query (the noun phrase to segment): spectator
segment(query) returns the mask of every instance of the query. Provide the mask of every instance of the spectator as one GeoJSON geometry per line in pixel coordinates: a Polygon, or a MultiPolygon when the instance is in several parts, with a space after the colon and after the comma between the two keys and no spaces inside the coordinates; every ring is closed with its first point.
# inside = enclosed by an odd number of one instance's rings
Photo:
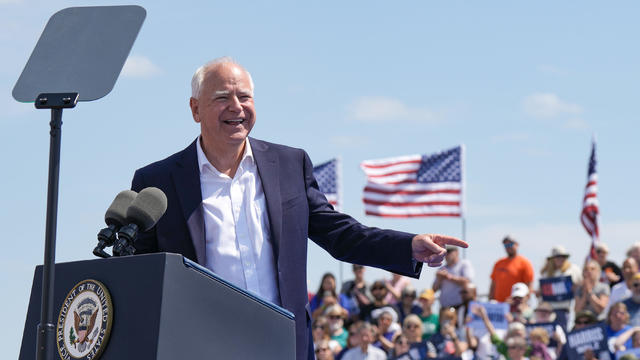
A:
{"type": "Polygon", "coordinates": [[[534,312],[534,318],[532,319],[532,323],[556,323],[554,331],[551,338],[547,347],[553,358],[557,357],[566,341],[566,335],[562,326],[556,322],[556,314],[553,310],[552,306],[547,302],[539,303],[534,312]]]}
{"type": "Polygon", "coordinates": [[[341,347],[345,347],[347,343],[348,332],[344,329],[344,320],[346,316],[346,312],[339,304],[335,304],[326,308],[324,316],[325,315],[328,319],[331,340],[335,340],[339,343],[341,347]]]}
{"type": "MultiPolygon", "coordinates": [[[[504,340],[500,338],[489,318],[485,308],[482,305],[472,306],[471,311],[482,319],[486,329],[489,333],[491,341],[495,346],[498,353],[508,358],[508,348],[507,341],[513,337],[520,337],[525,338],[526,334],[525,326],[519,322],[514,322],[510,323],[506,334],[504,340]]],[[[530,349],[525,351],[526,354],[530,353],[530,349]]]]}
{"type": "Polygon", "coordinates": [[[318,342],[315,346],[315,350],[316,360],[334,360],[334,355],[331,350],[329,344],[329,340],[323,339],[318,342]]]}
{"type": "Polygon", "coordinates": [[[385,300],[387,304],[396,305],[400,301],[402,290],[410,284],[410,280],[406,277],[392,272],[392,279],[388,281],[385,281],[385,285],[388,291],[385,300]]]}
{"type": "Polygon", "coordinates": [[[520,282],[513,285],[511,290],[511,294],[507,301],[510,305],[510,309],[511,321],[518,321],[524,324],[529,322],[533,315],[533,311],[528,305],[526,300],[529,294],[529,287],[525,284],[520,282]]]}
{"type": "Polygon", "coordinates": [[[406,286],[402,291],[401,297],[401,301],[396,305],[396,309],[398,313],[400,323],[402,323],[407,315],[412,314],[420,315],[422,312],[422,308],[415,303],[416,299],[416,290],[411,286],[406,286]]]}
{"type": "Polygon", "coordinates": [[[633,278],[632,278],[636,273],[640,271],[638,264],[633,257],[628,257],[623,263],[622,269],[623,279],[624,281],[619,282],[611,288],[611,294],[607,308],[607,312],[610,305],[627,299],[631,297],[632,293],[631,291],[633,278]]]}
{"type": "MultiPolygon", "coordinates": [[[[612,305],[607,315],[606,324],[607,322],[606,331],[610,353],[614,353],[616,341],[618,337],[628,330],[632,328],[629,324],[629,314],[624,303],[619,302],[613,305],[612,305]]],[[[631,339],[628,339],[623,345],[627,348],[632,347],[631,339]]]]}
{"type": "Polygon", "coordinates": [[[576,314],[573,330],[578,330],[588,326],[595,325],[598,321],[596,314],[589,310],[585,310],[576,313],[576,314]]]}
{"type": "Polygon", "coordinates": [[[386,298],[388,293],[387,287],[383,280],[377,280],[370,287],[373,298],[373,300],[370,304],[363,306],[360,310],[360,319],[364,321],[371,322],[372,318],[371,314],[373,310],[388,306],[390,304],[386,302],[386,298]]]}
{"type": "Polygon", "coordinates": [[[325,273],[322,278],[317,292],[310,302],[310,309],[312,312],[312,317],[314,318],[323,313],[328,306],[338,303],[342,307],[348,306],[348,300],[344,294],[337,295],[336,290],[336,283],[335,276],[331,273],[325,273]]]}
{"type": "Polygon", "coordinates": [[[423,329],[422,340],[428,340],[431,336],[439,331],[439,318],[438,314],[432,311],[432,306],[435,300],[434,291],[431,289],[426,289],[420,294],[419,301],[422,307],[422,311],[419,316],[423,324],[423,329]]]}
{"type": "Polygon", "coordinates": [[[591,259],[585,263],[583,270],[583,281],[582,285],[577,287],[575,293],[575,309],[576,313],[580,312],[584,310],[589,310],[595,314],[600,319],[604,319],[604,310],[608,302],[610,291],[607,285],[599,281],[601,272],[599,263],[591,259]]]}
{"type": "MultiPolygon", "coordinates": [[[[582,271],[578,266],[568,261],[569,254],[564,247],[560,245],[552,247],[551,253],[541,271],[541,278],[548,278],[564,276],[570,276],[573,284],[576,286],[582,283],[582,271]]],[[[549,303],[553,309],[556,315],[556,320],[565,330],[567,327],[568,320],[572,300],[565,300],[563,301],[550,301],[549,303]]]]}
{"type": "Polygon", "coordinates": [[[640,326],[640,273],[637,273],[632,276],[631,287],[632,296],[622,302],[626,305],[630,318],[629,322],[631,326],[640,326]]]}
{"type": "Polygon", "coordinates": [[[341,293],[349,299],[353,309],[346,308],[349,312],[350,316],[357,315],[359,314],[359,310],[362,306],[370,304],[371,302],[370,294],[368,294],[368,285],[364,279],[365,267],[357,264],[353,264],[352,269],[355,279],[346,281],[342,284],[341,293]]]}
{"type": "Polygon", "coordinates": [[[635,259],[636,263],[640,265],[640,242],[636,242],[628,249],[626,254],[627,256],[635,259]]]}
{"type": "Polygon", "coordinates": [[[409,352],[410,348],[408,340],[406,336],[402,334],[400,334],[394,338],[394,347],[388,360],[421,360],[420,358],[412,356],[409,352]]]}
{"type": "Polygon", "coordinates": [[[549,336],[546,330],[540,327],[536,328],[533,328],[529,334],[529,338],[531,345],[531,352],[530,356],[538,359],[545,360],[551,360],[556,358],[555,351],[553,354],[549,351],[548,347],[549,341],[549,336]]]}
{"type": "Polygon", "coordinates": [[[410,313],[405,319],[403,323],[403,333],[406,337],[409,343],[410,348],[409,353],[414,357],[420,359],[425,359],[428,354],[435,355],[435,349],[427,347],[427,342],[422,340],[422,335],[423,331],[422,326],[422,322],[418,316],[410,313]]]}
{"type": "Polygon", "coordinates": [[[363,322],[359,321],[351,324],[348,328],[347,346],[343,348],[341,352],[335,356],[335,360],[341,360],[345,353],[349,350],[358,346],[359,346],[359,336],[357,330],[358,326],[363,322]]]}
{"type": "Polygon", "coordinates": [[[462,339],[463,335],[462,329],[456,329],[457,319],[457,314],[455,308],[450,307],[441,309],[439,314],[440,322],[440,331],[432,336],[428,341],[431,346],[427,345],[428,348],[434,347],[436,351],[436,357],[442,358],[451,357],[461,357],[464,352],[468,349],[468,343],[462,339]]]}
{"type": "Polygon", "coordinates": [[[366,322],[358,323],[357,332],[359,339],[359,345],[347,351],[342,358],[344,360],[387,360],[387,356],[384,351],[372,345],[374,334],[372,325],[366,322]]]}
{"type": "Polygon", "coordinates": [[[502,240],[507,256],[497,261],[494,265],[491,277],[491,283],[489,293],[489,298],[503,303],[508,297],[512,287],[515,283],[522,282],[526,284],[530,290],[534,278],[534,274],[532,266],[529,260],[518,254],[519,243],[511,236],[507,236],[502,240]]]}
{"type": "Polygon", "coordinates": [[[335,340],[331,340],[331,332],[329,328],[329,322],[325,316],[318,316],[312,323],[312,335],[314,344],[314,348],[317,350],[320,343],[322,342],[326,342],[326,344],[330,349],[333,354],[338,354],[342,350],[342,346],[335,340]]]}
{"type": "Polygon", "coordinates": [[[393,347],[393,338],[401,333],[401,329],[397,322],[397,314],[390,306],[376,310],[379,314],[373,316],[377,322],[378,330],[376,333],[376,340],[373,345],[380,348],[386,352],[389,352],[393,347]]]}
{"type": "Polygon", "coordinates": [[[525,360],[529,359],[524,355],[527,351],[527,344],[525,338],[521,336],[514,336],[507,339],[506,344],[508,354],[507,357],[510,360],[525,360]]]}
{"type": "Polygon", "coordinates": [[[477,293],[475,284],[468,282],[460,291],[462,301],[462,305],[458,309],[458,328],[462,328],[466,324],[467,316],[471,315],[469,314],[469,303],[476,300],[477,293]]]}
{"type": "Polygon", "coordinates": [[[629,349],[624,345],[628,343],[629,339],[631,339],[631,348],[640,348],[640,327],[635,326],[629,329],[620,335],[618,337],[614,343],[614,347],[616,351],[623,351],[629,349]]]}
{"type": "Polygon", "coordinates": [[[459,259],[459,252],[457,248],[452,246],[446,246],[447,253],[445,257],[446,263],[436,274],[436,278],[433,284],[433,290],[436,291],[440,290],[440,294],[439,299],[441,308],[450,307],[457,307],[462,303],[462,299],[460,295],[461,288],[468,283],[473,281],[474,273],[473,269],[469,261],[465,259],[459,259]]]}
{"type": "Polygon", "coordinates": [[[602,242],[598,242],[595,246],[596,260],[600,266],[602,271],[600,281],[607,284],[611,287],[616,284],[622,281],[622,273],[619,267],[614,263],[608,260],[607,257],[609,253],[609,249],[607,245],[602,242]]]}

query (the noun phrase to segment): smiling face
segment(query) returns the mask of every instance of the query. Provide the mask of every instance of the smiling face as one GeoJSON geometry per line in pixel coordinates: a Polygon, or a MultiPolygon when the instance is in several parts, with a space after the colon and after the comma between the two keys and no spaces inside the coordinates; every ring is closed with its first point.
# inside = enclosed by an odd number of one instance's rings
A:
{"type": "Polygon", "coordinates": [[[253,127],[256,119],[251,81],[249,74],[238,65],[231,63],[218,63],[205,68],[199,94],[189,100],[194,120],[201,125],[202,142],[205,153],[243,149],[244,141],[253,127]]]}

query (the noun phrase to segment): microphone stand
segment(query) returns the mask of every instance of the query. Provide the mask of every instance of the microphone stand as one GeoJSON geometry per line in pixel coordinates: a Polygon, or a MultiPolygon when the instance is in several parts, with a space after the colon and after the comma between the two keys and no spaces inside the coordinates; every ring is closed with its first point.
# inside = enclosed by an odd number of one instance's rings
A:
{"type": "Polygon", "coordinates": [[[37,360],[54,359],[54,352],[55,326],[53,322],[54,285],[55,273],[55,257],[58,197],[61,141],[62,113],[64,108],[74,108],[78,100],[78,93],[43,93],[37,96],[34,104],[37,109],[51,109],[49,163],[45,243],[42,286],[41,317],[37,328],[36,355],[37,360]]]}

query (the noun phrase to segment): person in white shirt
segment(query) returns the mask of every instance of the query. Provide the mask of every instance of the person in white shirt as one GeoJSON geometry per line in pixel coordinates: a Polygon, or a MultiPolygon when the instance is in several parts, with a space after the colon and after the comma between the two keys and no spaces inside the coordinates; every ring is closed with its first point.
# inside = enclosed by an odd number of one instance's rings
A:
{"type": "Polygon", "coordinates": [[[607,313],[612,304],[625,300],[631,297],[632,293],[630,289],[630,286],[632,282],[632,278],[634,274],[640,271],[640,267],[636,260],[632,257],[628,257],[623,263],[622,270],[624,280],[617,284],[612,287],[609,302],[605,311],[607,313]]]}
{"type": "Polygon", "coordinates": [[[372,345],[374,338],[374,334],[372,325],[366,322],[363,322],[358,325],[357,329],[360,340],[359,346],[351,349],[346,352],[342,358],[344,360],[387,360],[387,354],[382,350],[372,345]]]}

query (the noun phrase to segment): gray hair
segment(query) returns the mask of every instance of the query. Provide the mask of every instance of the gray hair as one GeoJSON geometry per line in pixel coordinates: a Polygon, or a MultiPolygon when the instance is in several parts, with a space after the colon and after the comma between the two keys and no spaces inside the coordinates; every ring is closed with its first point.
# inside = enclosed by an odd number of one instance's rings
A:
{"type": "Polygon", "coordinates": [[[232,58],[228,56],[224,56],[212,60],[201,66],[196,70],[193,76],[191,81],[192,95],[193,98],[197,98],[200,93],[202,83],[207,69],[216,67],[222,64],[232,64],[237,66],[243,70],[248,76],[252,93],[254,90],[254,84],[250,73],[241,65],[232,58]]]}

